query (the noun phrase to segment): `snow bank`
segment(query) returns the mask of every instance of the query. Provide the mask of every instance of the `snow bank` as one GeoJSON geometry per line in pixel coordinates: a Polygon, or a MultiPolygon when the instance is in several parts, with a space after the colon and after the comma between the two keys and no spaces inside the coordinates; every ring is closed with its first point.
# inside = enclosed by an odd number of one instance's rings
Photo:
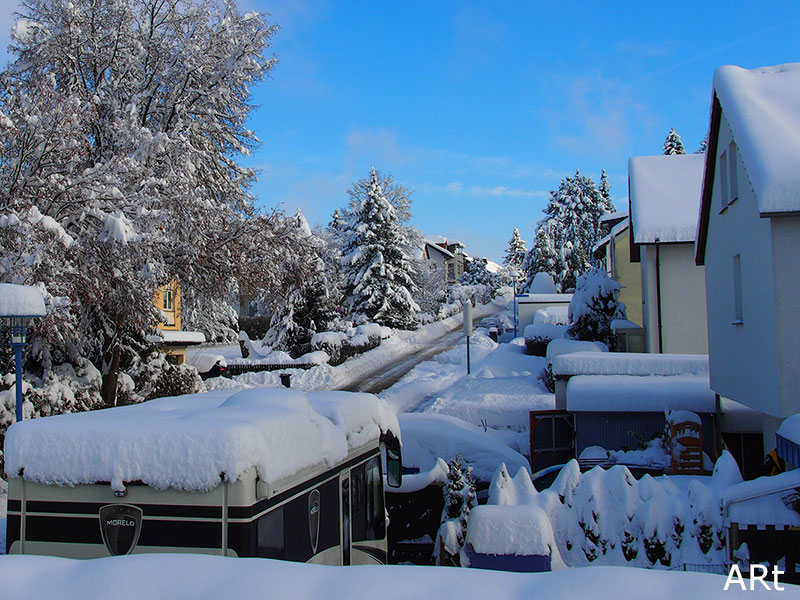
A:
{"type": "Polygon", "coordinates": [[[659,242],[694,242],[696,234],[705,163],[705,154],[643,156],[630,158],[628,163],[631,207],[634,242],[639,244],[659,242]]]}
{"type": "Polygon", "coordinates": [[[714,88],[732,132],[757,200],[759,213],[791,212],[800,210],[800,197],[797,192],[800,187],[800,172],[797,167],[800,159],[800,62],[748,70],[729,65],[716,69],[713,82],[714,88]]]}
{"type": "Polygon", "coordinates": [[[235,481],[250,468],[256,467],[260,478],[268,483],[277,481],[302,469],[324,462],[331,466],[346,457],[349,448],[361,445],[387,431],[400,435],[397,418],[384,402],[372,395],[341,392],[310,393],[281,389],[254,389],[235,393],[219,392],[158,399],[142,404],[77,414],[60,415],[16,423],[9,428],[5,440],[6,472],[19,473],[23,468],[26,479],[46,484],[67,485],[140,480],[158,489],[210,490],[218,484],[223,473],[226,481],[235,481]]]}
{"type": "Polygon", "coordinates": [[[503,462],[515,472],[521,468],[527,467],[528,461],[524,456],[509,447],[493,432],[484,430],[452,416],[421,413],[408,413],[397,415],[403,435],[403,466],[408,467],[417,467],[422,472],[429,471],[434,468],[440,458],[449,461],[460,453],[466,464],[472,467],[474,476],[481,481],[489,481],[503,462]]]}
{"type": "Polygon", "coordinates": [[[708,375],[708,355],[653,354],[647,353],[595,353],[580,352],[558,356],[552,360],[553,374],[562,376],[581,375],[636,375],[640,376],[655,375],[708,375]]]}
{"type": "Polygon", "coordinates": [[[567,410],[575,412],[597,411],[606,412],[662,412],[666,410],[683,410],[704,413],[715,413],[715,393],[710,389],[708,376],[627,376],[612,375],[594,376],[580,375],[571,377],[567,384],[567,410]]]}
{"type": "MultiPolygon", "coordinates": [[[[723,592],[724,578],[711,574],[657,571],[620,567],[563,570],[550,573],[514,573],[480,570],[407,566],[352,566],[345,569],[264,559],[243,559],[196,555],[143,554],[91,560],[77,560],[29,555],[4,557],[0,562],[0,577],[5,595],[16,600],[79,598],[83,600],[133,600],[143,598],[167,598],[171,600],[195,600],[215,598],[235,598],[239,600],[263,600],[266,596],[284,599],[303,599],[350,600],[355,596],[379,595],[382,600],[407,600],[411,598],[457,598],[461,600],[484,600],[500,596],[507,600],[584,600],[588,598],[634,600],[646,595],[654,600],[685,598],[721,599],[744,598],[755,600],[774,598],[775,593],[759,586],[753,591],[743,592],[737,584],[723,592]]],[[[787,585],[787,591],[777,595],[791,594],[792,587],[787,585]]]]}
{"type": "Polygon", "coordinates": [[[577,353],[586,354],[590,354],[603,352],[608,353],[608,348],[604,343],[600,342],[582,341],[567,339],[554,339],[548,345],[546,353],[546,357],[551,361],[557,357],[568,354],[573,354],[577,353]]]}
{"type": "MultiPolygon", "coordinates": [[[[441,458],[437,458],[434,467],[426,471],[414,474],[404,473],[402,479],[402,483],[400,487],[387,490],[388,491],[402,493],[409,493],[416,492],[436,483],[444,483],[449,473],[449,465],[441,458]]],[[[405,455],[403,459],[405,464],[405,455]]]]}
{"type": "Polygon", "coordinates": [[[186,362],[196,368],[199,373],[207,373],[217,364],[223,367],[227,367],[227,361],[224,356],[214,349],[195,349],[187,352],[186,362]]]}
{"type": "Polygon", "coordinates": [[[0,317],[6,317],[14,315],[19,316],[37,317],[46,315],[44,300],[41,290],[37,287],[5,283],[0,283],[0,317]]]}

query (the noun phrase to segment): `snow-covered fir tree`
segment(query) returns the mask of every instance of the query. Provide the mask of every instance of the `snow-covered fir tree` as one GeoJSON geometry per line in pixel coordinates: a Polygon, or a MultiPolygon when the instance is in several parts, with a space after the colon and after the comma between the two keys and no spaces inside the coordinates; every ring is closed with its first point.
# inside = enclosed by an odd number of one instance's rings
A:
{"type": "Polygon", "coordinates": [[[598,190],[600,194],[606,202],[610,205],[612,204],[611,193],[611,187],[607,177],[606,170],[602,168],[600,182],[598,186],[598,190]]]}
{"type": "Polygon", "coordinates": [[[273,294],[276,307],[272,315],[270,327],[263,340],[264,344],[275,350],[287,351],[294,359],[311,350],[311,339],[315,333],[330,330],[338,318],[337,309],[339,294],[336,270],[329,270],[325,260],[327,245],[325,238],[311,230],[300,209],[290,220],[297,230],[292,239],[303,241],[298,248],[301,252],[294,263],[303,262],[303,267],[298,266],[300,275],[284,289],[282,294],[273,294]]]}
{"type": "Polygon", "coordinates": [[[509,241],[504,257],[503,264],[510,270],[520,270],[528,250],[525,245],[527,243],[522,238],[517,228],[515,228],[509,241]]]}
{"type": "MultiPolygon", "coordinates": [[[[246,126],[250,114],[249,87],[271,70],[275,59],[265,53],[275,29],[256,13],[240,14],[233,3],[216,0],[195,3],[176,0],[97,2],[85,0],[24,3],[11,43],[14,62],[1,74],[0,127],[3,139],[0,161],[0,220],[8,226],[0,230],[0,248],[4,257],[19,252],[12,240],[27,230],[48,229],[38,250],[28,243],[22,250],[41,254],[43,262],[62,261],[56,267],[39,266],[24,283],[42,283],[48,291],[71,300],[64,323],[73,323],[79,331],[56,352],[89,358],[102,372],[105,403],[114,404],[126,338],[140,337],[160,319],[152,301],[155,289],[176,279],[200,298],[228,300],[236,262],[243,262],[255,222],[248,188],[256,175],[235,160],[258,140],[246,126]]],[[[8,261],[0,276],[4,281],[14,279],[8,261]]],[[[44,342],[51,346],[59,341],[51,337],[44,342]]]]}
{"type": "Polygon", "coordinates": [[[706,134],[699,144],[698,148],[695,152],[695,154],[703,154],[706,152],[708,144],[708,135],[706,134]]]}
{"type": "Polygon", "coordinates": [[[372,321],[395,328],[414,329],[418,327],[416,314],[420,309],[412,297],[416,287],[413,280],[416,265],[411,254],[412,243],[409,237],[409,229],[398,215],[398,211],[386,195],[390,179],[381,176],[373,166],[368,178],[357,181],[350,191],[351,201],[349,207],[348,237],[344,241],[342,260],[346,278],[344,290],[344,304],[350,311],[364,320],[372,321]]]}
{"type": "Polygon", "coordinates": [[[671,128],[665,140],[663,147],[663,155],[669,155],[686,154],[686,151],[680,135],[676,133],[674,129],[671,128]]]}
{"type": "Polygon", "coordinates": [[[594,245],[602,236],[599,221],[602,215],[614,211],[613,202],[601,193],[592,179],[577,172],[572,176],[568,176],[561,181],[559,188],[552,192],[545,211],[546,217],[539,225],[533,247],[526,258],[525,267],[528,288],[536,273],[542,271],[550,274],[562,292],[567,292],[575,288],[577,277],[591,267],[591,252],[594,245]]]}
{"type": "Polygon", "coordinates": [[[616,319],[624,319],[626,315],[624,304],[617,299],[620,289],[619,283],[609,277],[604,269],[595,267],[578,277],[577,287],[570,303],[568,312],[571,325],[568,333],[575,339],[586,341],[599,341],[604,343],[613,351],[615,344],[615,340],[611,325],[612,321],[616,319]]]}
{"type": "Polygon", "coordinates": [[[449,469],[447,479],[443,487],[444,505],[441,518],[441,525],[437,535],[436,554],[437,564],[460,566],[459,553],[465,542],[468,520],[470,512],[477,504],[476,489],[471,467],[465,465],[460,453],[448,463],[449,469]]]}

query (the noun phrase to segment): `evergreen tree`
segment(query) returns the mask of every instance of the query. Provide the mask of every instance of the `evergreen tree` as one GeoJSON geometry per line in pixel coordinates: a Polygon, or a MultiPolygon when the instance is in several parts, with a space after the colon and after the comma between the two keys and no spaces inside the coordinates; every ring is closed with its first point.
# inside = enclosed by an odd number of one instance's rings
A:
{"type": "Polygon", "coordinates": [[[708,144],[708,135],[706,134],[699,144],[698,148],[695,153],[696,154],[703,154],[706,152],[708,144]]]}
{"type": "Polygon", "coordinates": [[[441,517],[441,524],[437,537],[437,564],[459,566],[459,553],[465,542],[468,520],[470,512],[477,504],[475,482],[472,476],[472,467],[464,465],[462,457],[460,453],[448,463],[449,469],[447,479],[443,488],[444,505],[441,517]],[[440,547],[444,547],[444,556],[439,551],[440,547]]]}
{"type": "Polygon", "coordinates": [[[510,270],[519,270],[521,267],[527,253],[526,242],[521,237],[517,227],[513,231],[512,238],[509,240],[508,247],[505,253],[503,264],[510,270]]]}
{"type": "Polygon", "coordinates": [[[342,258],[345,276],[344,303],[352,312],[364,319],[395,328],[415,329],[419,326],[415,315],[419,308],[412,296],[416,288],[412,278],[415,273],[415,265],[411,255],[408,228],[403,225],[394,206],[386,197],[386,182],[373,167],[367,180],[359,180],[351,190],[351,203],[348,211],[351,216],[347,229],[348,236],[344,243],[342,258]]]}
{"type": "Polygon", "coordinates": [[[671,128],[665,140],[663,147],[663,155],[669,155],[686,154],[686,151],[680,135],[676,133],[674,129],[671,128]]]}
{"type": "Polygon", "coordinates": [[[609,211],[610,213],[613,208],[613,204],[611,199],[610,186],[605,169],[604,168],[601,172],[600,182],[598,186],[598,190],[605,203],[606,207],[612,207],[609,211]]]}
{"type": "Polygon", "coordinates": [[[619,284],[608,276],[605,270],[601,268],[592,268],[578,278],[577,287],[569,306],[569,318],[572,325],[569,330],[569,334],[575,339],[586,341],[599,341],[604,343],[613,351],[615,340],[611,327],[612,320],[625,318],[625,305],[618,300],[620,288],[619,284]]]}
{"type": "Polygon", "coordinates": [[[563,179],[558,189],[553,191],[545,211],[547,218],[540,224],[534,246],[526,263],[527,288],[537,272],[542,271],[549,273],[561,291],[567,292],[575,288],[577,277],[591,267],[591,251],[595,243],[602,237],[599,222],[601,216],[614,210],[613,202],[602,195],[593,180],[577,171],[574,176],[563,179]]]}

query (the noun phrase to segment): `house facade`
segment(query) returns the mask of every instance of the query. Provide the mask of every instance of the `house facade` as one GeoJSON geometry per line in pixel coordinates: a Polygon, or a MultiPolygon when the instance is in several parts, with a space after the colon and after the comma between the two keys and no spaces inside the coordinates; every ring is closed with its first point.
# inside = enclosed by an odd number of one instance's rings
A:
{"type": "Polygon", "coordinates": [[[177,280],[173,280],[168,284],[157,289],[153,300],[156,307],[163,315],[163,319],[157,325],[157,335],[147,335],[147,341],[155,344],[166,354],[169,361],[179,365],[186,361],[187,347],[200,344],[206,341],[203,333],[196,331],[183,331],[181,324],[181,286],[177,280]]]}
{"type": "Polygon", "coordinates": [[[704,354],[708,352],[705,281],[703,267],[695,264],[694,247],[703,177],[704,155],[637,156],[629,160],[629,203],[630,213],[629,244],[630,263],[640,263],[642,320],[641,324],[646,330],[647,352],[677,354],[704,354]]]}
{"type": "Polygon", "coordinates": [[[625,304],[626,308],[627,319],[639,326],[643,326],[642,303],[641,270],[640,265],[632,262],[630,258],[630,231],[628,213],[614,213],[620,216],[614,219],[601,219],[601,226],[609,232],[596,245],[594,249],[594,256],[599,260],[609,276],[620,284],[619,300],[625,304]]]}
{"type": "Polygon", "coordinates": [[[767,451],[774,445],[774,434],[783,419],[800,411],[800,267],[800,150],[795,133],[800,125],[800,64],[746,70],[730,66],[721,67],[714,75],[714,93],[695,261],[705,267],[711,387],[717,393],[757,410],[762,416],[762,430],[767,451]]]}
{"type": "Polygon", "coordinates": [[[431,261],[438,266],[442,267],[447,284],[456,283],[464,273],[467,263],[472,259],[464,252],[465,246],[460,241],[448,239],[442,236],[434,236],[436,237],[426,239],[423,244],[422,253],[423,258],[431,261]]]}

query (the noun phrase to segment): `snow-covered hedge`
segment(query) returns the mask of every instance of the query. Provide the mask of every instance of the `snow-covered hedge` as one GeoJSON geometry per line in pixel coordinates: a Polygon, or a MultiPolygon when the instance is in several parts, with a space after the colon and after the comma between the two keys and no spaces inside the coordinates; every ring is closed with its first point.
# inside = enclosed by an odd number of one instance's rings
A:
{"type": "MultiPolygon", "coordinates": [[[[648,474],[638,481],[625,466],[618,465],[606,470],[598,467],[581,474],[577,461],[573,460],[564,467],[550,488],[537,493],[526,473],[512,479],[505,468],[499,470],[490,487],[489,503],[519,507],[523,512],[536,505],[548,516],[558,546],[552,550],[554,564],[561,561],[569,567],[593,565],[635,566],[649,568],[676,568],[684,564],[717,565],[727,562],[726,543],[721,500],[728,489],[742,481],[736,462],[726,451],[715,466],[712,477],[706,482],[696,479],[690,482],[687,488],[680,488],[668,477],[651,478],[648,474]]],[[[752,501],[758,504],[769,503],[774,519],[800,523],[800,517],[784,507],[779,498],[771,497],[752,501]]],[[[527,549],[525,532],[516,531],[514,539],[506,540],[507,552],[523,554],[527,549]]],[[[753,515],[764,512],[748,507],[753,515]]],[[[530,531],[531,537],[539,534],[535,531],[530,531]]]]}
{"type": "Polygon", "coordinates": [[[347,332],[324,332],[315,334],[312,338],[311,345],[313,351],[326,353],[329,358],[329,363],[333,366],[339,365],[349,358],[377,347],[383,338],[388,337],[390,330],[375,323],[367,323],[354,328],[350,328],[347,332]]]}
{"type": "Polygon", "coordinates": [[[567,338],[567,333],[568,327],[564,325],[558,325],[546,323],[533,323],[526,326],[523,333],[525,340],[525,353],[537,356],[545,356],[548,345],[552,340],[567,338]]]}

